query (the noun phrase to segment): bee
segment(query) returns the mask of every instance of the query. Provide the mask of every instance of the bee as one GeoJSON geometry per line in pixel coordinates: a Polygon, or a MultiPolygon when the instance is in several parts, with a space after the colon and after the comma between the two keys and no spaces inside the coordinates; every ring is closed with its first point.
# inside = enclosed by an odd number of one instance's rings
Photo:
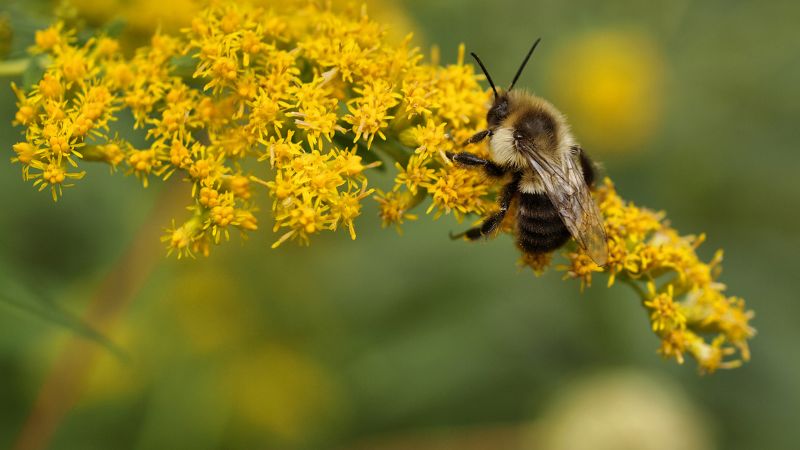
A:
{"type": "Polygon", "coordinates": [[[480,225],[450,237],[474,240],[493,234],[503,221],[513,202],[517,201],[515,227],[516,243],[523,252],[533,254],[549,253],[561,247],[572,237],[586,252],[597,265],[604,266],[607,261],[607,249],[606,236],[599,210],[590,193],[595,176],[593,163],[576,141],[563,114],[547,101],[525,91],[514,91],[515,85],[541,39],[536,39],[507,89],[498,91],[484,64],[475,53],[470,53],[481,68],[494,93],[493,102],[487,113],[488,128],[475,134],[465,142],[465,146],[489,139],[491,158],[487,160],[469,152],[447,153],[448,158],[462,166],[481,168],[489,177],[510,177],[511,181],[505,185],[499,195],[499,211],[483,219],[480,225]]]}

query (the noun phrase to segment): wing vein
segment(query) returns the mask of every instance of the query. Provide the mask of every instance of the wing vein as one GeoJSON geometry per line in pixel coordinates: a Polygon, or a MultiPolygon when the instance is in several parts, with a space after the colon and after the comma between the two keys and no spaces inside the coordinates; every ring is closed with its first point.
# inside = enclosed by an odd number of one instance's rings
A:
{"type": "Polygon", "coordinates": [[[592,197],[588,187],[585,182],[581,171],[578,167],[571,152],[562,156],[560,161],[536,151],[532,146],[522,145],[518,147],[526,158],[531,168],[539,175],[547,196],[551,201],[575,240],[587,253],[595,263],[601,266],[605,265],[607,261],[607,249],[606,236],[600,212],[592,197]]]}

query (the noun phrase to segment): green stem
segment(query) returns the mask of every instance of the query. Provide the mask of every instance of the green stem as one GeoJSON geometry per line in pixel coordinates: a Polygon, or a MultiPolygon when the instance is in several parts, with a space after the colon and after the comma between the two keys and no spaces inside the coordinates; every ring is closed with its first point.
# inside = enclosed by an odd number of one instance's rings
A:
{"type": "Polygon", "coordinates": [[[30,58],[21,58],[19,59],[10,60],[4,61],[0,61],[0,77],[6,77],[19,76],[23,74],[27,68],[30,63],[30,58]]]}
{"type": "Polygon", "coordinates": [[[621,276],[617,278],[620,282],[624,283],[633,289],[637,294],[640,298],[642,303],[648,299],[648,295],[637,282],[629,277],[625,276],[621,276]]]}

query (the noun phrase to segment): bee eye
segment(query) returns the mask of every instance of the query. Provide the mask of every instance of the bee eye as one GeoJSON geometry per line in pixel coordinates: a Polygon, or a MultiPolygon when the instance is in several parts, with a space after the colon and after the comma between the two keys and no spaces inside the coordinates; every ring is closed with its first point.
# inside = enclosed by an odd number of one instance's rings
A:
{"type": "Polygon", "coordinates": [[[525,139],[526,136],[525,135],[522,131],[518,130],[515,130],[513,134],[513,136],[514,140],[518,140],[517,141],[525,139]]]}
{"type": "Polygon", "coordinates": [[[508,100],[505,98],[499,98],[489,110],[487,114],[487,121],[490,126],[496,126],[500,124],[508,115],[508,100]]]}

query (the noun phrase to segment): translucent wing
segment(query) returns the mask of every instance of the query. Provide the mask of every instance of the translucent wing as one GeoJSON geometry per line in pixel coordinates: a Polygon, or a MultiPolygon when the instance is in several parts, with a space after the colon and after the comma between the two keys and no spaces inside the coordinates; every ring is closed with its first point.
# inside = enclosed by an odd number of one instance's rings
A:
{"type": "Polygon", "coordinates": [[[520,150],[541,179],[545,191],[573,237],[597,265],[604,266],[607,261],[607,249],[606,236],[599,210],[592,197],[574,157],[571,152],[558,162],[528,146],[521,146],[520,150]]]}

